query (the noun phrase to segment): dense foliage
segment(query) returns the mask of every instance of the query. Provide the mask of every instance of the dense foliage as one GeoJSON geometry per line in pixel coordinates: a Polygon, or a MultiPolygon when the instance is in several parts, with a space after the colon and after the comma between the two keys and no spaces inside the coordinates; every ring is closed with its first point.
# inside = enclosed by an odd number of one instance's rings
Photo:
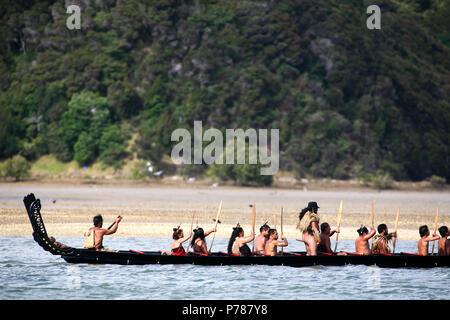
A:
{"type": "MultiPolygon", "coordinates": [[[[0,3],[0,160],[20,154],[30,160],[52,152],[62,161],[76,160],[83,166],[99,160],[118,167],[129,154],[124,146],[131,135],[123,130],[125,126],[139,135],[135,147],[141,158],[159,165],[164,155],[169,155],[173,144],[170,139],[173,130],[180,127],[192,130],[194,120],[202,120],[204,128],[280,128],[280,167],[302,176],[346,178],[382,175],[396,179],[419,180],[434,175],[449,178],[450,72],[450,0],[377,0],[382,12],[381,30],[368,30],[366,25],[368,1],[332,0],[271,0],[259,1],[237,0],[111,0],[81,1],[81,30],[69,30],[66,26],[67,15],[64,1],[7,0],[0,3]]],[[[242,168],[222,168],[218,172],[237,175],[242,168]]]]}

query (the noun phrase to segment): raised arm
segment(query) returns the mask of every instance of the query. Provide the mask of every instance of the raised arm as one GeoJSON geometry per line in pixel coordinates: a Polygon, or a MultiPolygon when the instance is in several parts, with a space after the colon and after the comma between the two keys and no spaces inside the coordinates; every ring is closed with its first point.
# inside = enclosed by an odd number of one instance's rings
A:
{"type": "Polygon", "coordinates": [[[363,237],[364,240],[368,240],[372,238],[375,235],[376,231],[374,227],[372,226],[370,231],[367,235],[363,237]]]}
{"type": "Polygon", "coordinates": [[[181,243],[182,243],[189,239],[192,235],[192,232],[188,232],[190,233],[186,236],[177,240],[181,243]]]}
{"type": "Polygon", "coordinates": [[[336,229],[331,231],[329,237],[333,236],[335,233],[340,233],[340,228],[338,228],[336,229]]]}
{"type": "Polygon", "coordinates": [[[435,234],[432,236],[430,236],[426,238],[424,238],[424,241],[428,242],[437,240],[441,239],[439,238],[441,237],[435,234]]]}
{"type": "Polygon", "coordinates": [[[276,246],[284,247],[288,246],[287,238],[283,235],[281,235],[281,239],[284,241],[277,241],[276,246]]]}
{"type": "Polygon", "coordinates": [[[205,237],[206,237],[212,233],[212,232],[216,232],[216,228],[214,228],[204,233],[205,237]]]}
{"type": "Polygon", "coordinates": [[[115,222],[112,228],[111,229],[107,229],[104,231],[104,235],[107,235],[114,234],[117,230],[119,222],[123,219],[122,218],[120,215],[118,218],[116,218],[115,222]]]}
{"type": "Polygon", "coordinates": [[[255,236],[254,232],[252,232],[249,236],[243,237],[242,237],[240,241],[242,242],[240,243],[246,243],[250,242],[254,240],[255,236]]]}

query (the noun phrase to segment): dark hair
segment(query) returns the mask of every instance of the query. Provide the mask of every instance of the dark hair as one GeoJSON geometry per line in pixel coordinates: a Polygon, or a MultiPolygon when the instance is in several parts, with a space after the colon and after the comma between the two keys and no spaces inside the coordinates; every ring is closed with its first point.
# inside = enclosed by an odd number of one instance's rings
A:
{"type": "Polygon", "coordinates": [[[103,219],[101,215],[100,214],[98,215],[93,218],[93,222],[94,226],[98,226],[99,223],[103,222],[103,219]]]}
{"type": "Polygon", "coordinates": [[[260,227],[260,232],[264,231],[262,230],[266,230],[269,229],[270,231],[270,226],[266,223],[264,224],[260,227]]]}
{"type": "Polygon", "coordinates": [[[205,239],[204,230],[201,228],[197,228],[193,230],[193,235],[192,240],[190,244],[191,247],[193,247],[195,243],[196,239],[201,238],[199,239],[203,240],[205,239]]]}
{"type": "Polygon", "coordinates": [[[442,237],[444,237],[448,231],[448,227],[446,226],[442,226],[438,229],[441,236],[442,237]]]}
{"type": "Polygon", "coordinates": [[[365,233],[367,234],[368,233],[368,229],[364,226],[361,226],[357,231],[360,236],[364,234],[365,233]]]}
{"type": "Polygon", "coordinates": [[[428,226],[426,225],[424,225],[420,227],[419,230],[420,237],[424,237],[427,233],[429,230],[428,231],[428,226]]]}
{"type": "Polygon", "coordinates": [[[299,215],[299,220],[301,220],[306,213],[306,212],[310,211],[314,213],[317,213],[317,209],[320,207],[318,207],[316,202],[309,202],[306,208],[302,209],[299,215]]]}
{"type": "Polygon", "coordinates": [[[304,208],[304,210],[303,208],[299,214],[299,220],[301,220],[306,213],[307,212],[309,211],[309,208],[304,208]]]}
{"type": "Polygon", "coordinates": [[[180,235],[183,231],[183,230],[178,227],[177,228],[173,228],[173,238],[174,240],[178,240],[180,235]]]}
{"type": "Polygon", "coordinates": [[[239,226],[233,228],[233,231],[229,240],[228,246],[227,248],[228,254],[232,254],[232,249],[234,242],[236,238],[237,237],[243,232],[243,228],[239,226]]]}
{"type": "Polygon", "coordinates": [[[270,229],[268,234],[267,237],[267,238],[271,238],[269,237],[274,233],[278,231],[275,229],[270,229]]]}
{"type": "Polygon", "coordinates": [[[327,222],[325,222],[321,224],[320,227],[322,234],[326,228],[330,226],[329,225],[327,222]]]}
{"type": "Polygon", "coordinates": [[[387,229],[387,228],[386,224],[380,224],[377,228],[379,234],[380,234],[387,229]]]}

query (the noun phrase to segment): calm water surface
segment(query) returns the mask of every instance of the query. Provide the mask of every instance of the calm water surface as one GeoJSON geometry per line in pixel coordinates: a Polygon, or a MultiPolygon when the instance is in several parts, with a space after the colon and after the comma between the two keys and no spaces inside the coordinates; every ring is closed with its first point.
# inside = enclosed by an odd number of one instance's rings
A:
{"type": "MultiPolygon", "coordinates": [[[[322,266],[299,268],[276,266],[220,266],[170,265],[150,265],[138,266],[69,264],[59,257],[43,251],[30,237],[0,237],[0,299],[219,299],[276,299],[280,300],[303,299],[443,299],[442,289],[450,287],[450,268],[414,269],[390,269],[362,266],[327,267],[322,266]]],[[[113,237],[105,239],[105,245],[110,248],[125,250],[131,249],[150,250],[170,249],[171,239],[145,238],[128,238],[113,237]]],[[[416,252],[416,241],[401,241],[397,243],[398,251],[416,252]]],[[[82,244],[82,238],[70,237],[60,237],[59,241],[79,248],[82,244]]],[[[340,240],[338,247],[342,250],[354,251],[354,242],[350,240],[340,240]]],[[[214,239],[214,249],[225,250],[227,239],[214,239]]],[[[290,251],[304,250],[303,244],[290,239],[290,251]]]]}

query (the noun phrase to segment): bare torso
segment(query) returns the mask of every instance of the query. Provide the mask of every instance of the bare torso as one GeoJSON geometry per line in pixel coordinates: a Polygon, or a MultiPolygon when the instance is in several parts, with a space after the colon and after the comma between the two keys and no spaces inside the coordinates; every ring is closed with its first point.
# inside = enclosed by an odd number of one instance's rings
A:
{"type": "Polygon", "coordinates": [[[278,241],[276,240],[268,240],[265,245],[265,253],[266,255],[275,256],[277,253],[277,245],[276,245],[278,241]]]}
{"type": "Polygon", "coordinates": [[[97,250],[101,250],[103,247],[102,241],[103,241],[104,234],[106,230],[96,227],[92,227],[88,230],[90,230],[94,232],[94,241],[95,249],[97,250]]]}
{"type": "Polygon", "coordinates": [[[371,252],[368,240],[365,239],[364,236],[360,236],[356,239],[355,243],[355,247],[356,253],[363,254],[370,254],[371,252]]]}
{"type": "Polygon", "coordinates": [[[316,240],[313,235],[309,234],[308,232],[304,232],[302,235],[302,238],[305,244],[307,255],[317,255],[317,244],[316,240]]]}
{"type": "Polygon", "coordinates": [[[323,233],[321,233],[320,238],[320,242],[319,249],[322,253],[323,252],[331,253],[331,243],[330,238],[327,234],[323,233]]]}
{"type": "Polygon", "coordinates": [[[425,256],[428,255],[428,241],[425,241],[422,237],[418,242],[418,254],[421,255],[425,256]]]}
{"type": "Polygon", "coordinates": [[[256,252],[263,253],[265,252],[265,247],[267,239],[266,237],[260,234],[260,235],[257,236],[255,240],[255,248],[256,252]]]}

